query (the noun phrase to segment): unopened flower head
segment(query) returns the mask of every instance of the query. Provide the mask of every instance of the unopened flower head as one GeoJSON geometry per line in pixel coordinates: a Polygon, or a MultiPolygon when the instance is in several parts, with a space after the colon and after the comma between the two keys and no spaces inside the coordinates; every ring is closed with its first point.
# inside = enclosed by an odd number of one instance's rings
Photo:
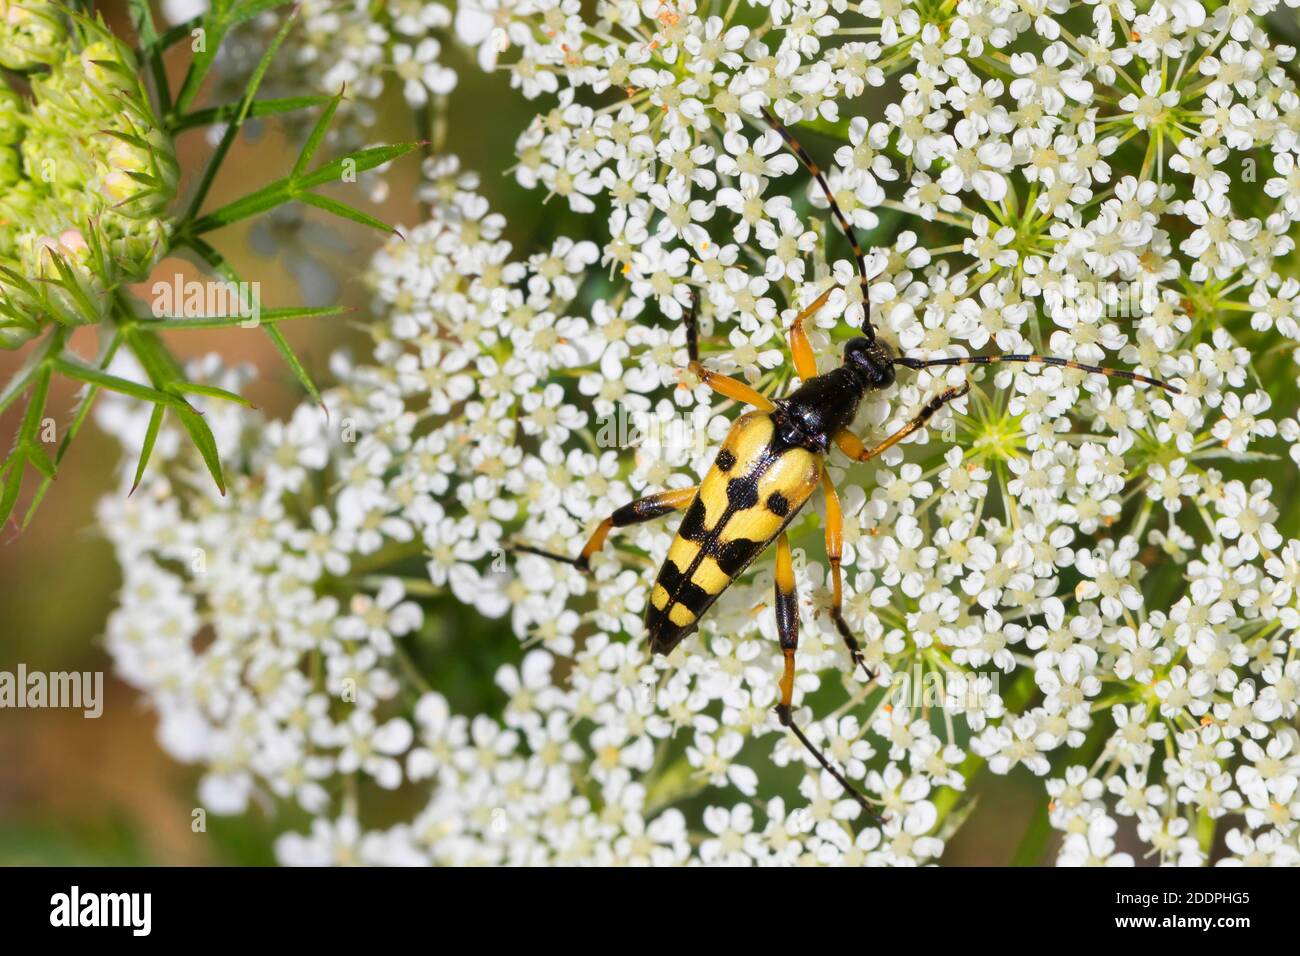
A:
{"type": "Polygon", "coordinates": [[[178,171],[170,138],[163,133],[138,76],[139,67],[130,51],[100,23],[71,13],[60,4],[26,0],[9,3],[0,23],[4,49],[11,54],[4,65],[29,70],[30,101],[0,82],[0,277],[5,304],[0,309],[0,344],[12,348],[32,338],[50,323],[89,324],[104,317],[109,296],[124,283],[141,280],[166,249],[170,228],[165,209],[175,197],[178,171]]]}

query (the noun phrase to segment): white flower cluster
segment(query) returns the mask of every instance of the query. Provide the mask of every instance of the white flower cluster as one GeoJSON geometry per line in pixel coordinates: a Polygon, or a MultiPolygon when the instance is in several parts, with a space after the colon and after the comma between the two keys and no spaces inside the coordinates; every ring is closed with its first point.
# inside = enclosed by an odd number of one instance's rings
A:
{"type": "MultiPolygon", "coordinates": [[[[347,90],[339,115],[356,140],[365,140],[365,132],[378,121],[376,103],[389,81],[395,82],[412,109],[426,109],[433,101],[450,93],[457,85],[457,73],[444,62],[444,47],[452,22],[451,9],[436,0],[387,0],[378,4],[362,0],[298,0],[297,11],[298,22],[284,42],[284,52],[273,60],[262,84],[263,96],[300,96],[307,91],[329,96],[347,90]]],[[[273,11],[242,24],[220,51],[217,63],[235,98],[282,23],[280,15],[273,11]]],[[[177,9],[167,11],[171,22],[182,22],[197,11],[190,0],[178,0],[177,9]]]]}
{"type": "MultiPolygon", "coordinates": [[[[1194,320],[1223,307],[1252,311],[1254,328],[1298,335],[1296,289],[1275,272],[1273,262],[1293,249],[1290,225],[1300,208],[1293,47],[1274,45],[1261,20],[1277,3],[1223,4],[1209,14],[1199,2],[1090,3],[1073,33],[1065,25],[1067,4],[1025,5],[992,1],[850,5],[813,0],[749,4],[767,15],[761,26],[746,25],[736,2],[720,17],[690,0],[599,3],[590,21],[573,0],[505,0],[488,20],[458,19],[459,37],[487,54],[510,50],[512,81],[529,97],[556,93],[557,103],[519,138],[516,177],[588,212],[601,195],[612,205],[605,259],[621,266],[636,291],[676,317],[697,284],[717,313],[753,330],[769,325],[781,302],[783,279],[802,283],[817,235],[776,183],[798,167],[762,113],[844,140],[825,176],[846,220],[863,231],[898,232],[907,217],[948,226],[943,247],[918,247],[911,231],[869,255],[874,315],[905,349],[949,355],[993,341],[1003,351],[1022,350],[1038,332],[1059,354],[1093,362],[1118,352],[1167,377],[1189,375],[1190,396],[1175,413],[1179,418],[1214,392],[1215,376],[1202,385],[1196,364],[1176,348],[1194,320]],[[1278,205],[1262,218],[1238,211],[1231,186],[1258,181],[1278,205]],[[1130,285],[1140,306],[1129,331],[1109,320],[1130,285]],[[616,100],[594,109],[578,97],[586,89],[616,100]],[[1250,301],[1224,302],[1239,288],[1250,301]],[[1210,286],[1190,296],[1184,282],[1210,286]],[[898,99],[882,92],[896,78],[898,99]]],[[[850,259],[830,266],[848,301],[828,310],[825,321],[861,321],[863,310],[850,259]]],[[[809,183],[811,204],[826,208],[823,192],[809,183]]]]}
{"type": "MultiPolygon", "coordinates": [[[[1061,864],[1134,862],[1122,839],[1159,863],[1300,863],[1300,552],[1258,455],[1280,437],[1300,463],[1300,424],[1270,417],[1272,400],[1245,344],[1300,338],[1292,218],[1300,214],[1300,121],[1292,48],[1276,45],[1261,21],[1277,4],[928,2],[851,5],[811,0],[700,10],[691,2],[602,3],[589,23],[576,0],[523,0],[458,11],[457,28],[488,66],[503,57],[522,92],[559,99],[520,139],[517,175],[585,212],[610,203],[606,247],[564,240],[520,262],[501,239],[503,223],[448,160],[427,169],[433,219],[377,255],[369,275],[382,311],[372,363],[335,365],[343,386],[328,398],[341,426],[306,407],[285,424],[211,410],[220,445],[245,455],[229,501],[215,499],[178,443],[165,472],[102,510],[128,579],[108,640],[125,676],[156,702],[171,752],[206,764],[204,804],[235,812],[257,791],[296,801],[317,817],[311,833],[286,835],[277,846],[285,862],[503,862],[910,863],[936,860],[965,813],[964,789],[981,769],[1043,776],[1061,864]],[[651,659],[639,635],[648,587],[671,539],[671,522],[620,530],[588,577],[569,566],[505,553],[511,537],[573,555],[599,520],[636,496],[698,482],[735,413],[687,374],[683,311],[699,296],[705,364],[781,395],[791,382],[781,340],[795,308],[834,286],[811,337],[825,369],[835,364],[844,326],[864,321],[861,285],[828,216],[781,190],[808,178],[761,115],[768,109],[815,151],[823,134],[843,140],[824,174],[838,210],[866,236],[872,318],[882,337],[913,358],[1034,351],[1128,367],[1175,383],[1180,395],[1056,367],[1002,366],[917,436],[865,467],[830,459],[844,509],[845,614],[878,678],[863,684],[832,625],[816,509],[792,525],[802,612],[796,702],[811,737],[882,809],[877,827],[775,722],[779,665],[769,565],[732,587],[669,659],[651,659]],[[540,644],[497,676],[507,700],[502,718],[454,716],[407,654],[423,628],[418,600],[436,588],[510,624],[521,639],[540,644]],[[431,790],[426,807],[396,827],[366,822],[362,781],[431,790]],[[621,270],[627,286],[587,307],[573,305],[600,262],[621,270]]],[[[865,405],[856,430],[868,444],[899,428],[941,383],[923,370],[865,405]]]]}
{"type": "MultiPolygon", "coordinates": [[[[711,806],[696,820],[705,837],[696,841],[677,804],[713,784],[753,796],[759,775],[739,757],[747,736],[772,734],[773,685],[757,634],[714,644],[718,656],[697,654],[672,669],[634,644],[580,631],[593,622],[613,633],[634,628],[641,574],[602,569],[599,606],[581,614],[566,607],[570,594],[542,564],[520,579],[490,570],[517,512],[562,514],[575,527],[632,495],[613,449],[596,454],[572,445],[589,418],[566,400],[556,374],[593,378],[611,344],[623,341],[641,305],[600,306],[598,323],[563,314],[597,250],[564,240],[521,263],[499,237],[503,223],[472,190],[476,181],[444,160],[430,166],[435,217],[377,255],[370,276],[389,320],[375,327],[375,364],[334,363],[345,386],[325,396],[338,421],[305,404],[284,424],[215,404],[206,411],[221,448],[243,450],[230,465],[230,496],[218,498],[177,436],[165,431],[153,455],[160,468],[131,496],[107,497],[99,515],[119,552],[126,580],[106,641],[124,679],[147,692],[160,717],[160,740],[176,758],[206,764],[199,798],[212,813],[242,813],[257,794],[293,802],[318,817],[310,835],[287,834],[277,846],[284,862],[459,863],[766,861],[909,862],[938,854],[927,776],[907,767],[925,752],[932,766],[946,756],[937,738],[915,726],[908,734],[917,753],[870,775],[893,817],[884,830],[849,830],[856,808],[829,779],[803,778],[804,807],[769,798],[757,824],[749,804],[711,806]],[[507,702],[503,719],[457,717],[412,667],[406,644],[423,624],[416,597],[441,586],[487,615],[513,610],[516,631],[546,643],[496,675],[507,702]],[[387,788],[435,783],[428,805],[408,823],[372,831],[359,826],[361,780],[387,788]],[[382,571],[422,558],[425,574],[412,581],[382,571]]],[[[101,424],[131,443],[147,423],[124,403],[102,405],[101,424]]],[[[860,741],[834,751],[861,774],[873,748],[860,741]]],[[[230,389],[242,379],[211,364],[204,371],[230,389]]],[[[809,649],[808,663],[836,666],[834,651],[809,649]]],[[[853,716],[829,725],[850,738],[860,730],[853,716]]],[[[804,759],[782,739],[777,760],[804,759]]]]}

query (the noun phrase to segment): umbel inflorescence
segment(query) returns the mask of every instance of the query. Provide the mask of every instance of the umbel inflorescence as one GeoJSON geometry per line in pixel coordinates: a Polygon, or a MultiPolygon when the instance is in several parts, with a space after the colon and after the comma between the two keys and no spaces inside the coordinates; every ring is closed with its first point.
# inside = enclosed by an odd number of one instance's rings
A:
{"type": "Polygon", "coordinates": [[[56,324],[71,326],[96,324],[108,316],[112,294],[125,284],[142,280],[167,248],[172,224],[166,209],[176,195],[178,169],[170,137],[164,134],[139,77],[139,67],[131,51],[98,21],[72,16],[55,3],[5,0],[0,6],[0,67],[23,74],[31,91],[26,97],[0,79],[0,346],[15,348],[56,324]]]}
{"type": "MultiPolygon", "coordinates": [[[[196,483],[189,451],[159,440],[169,465],[128,502],[113,496],[102,511],[128,580],[108,638],[124,675],[151,695],[170,751],[208,766],[201,797],[212,810],[243,812],[258,793],[303,806],[316,818],[309,832],[286,834],[277,846],[285,862],[501,862],[912,863],[938,860],[965,820],[982,773],[1036,775],[1062,863],[1297,863],[1300,518],[1282,497],[1294,480],[1297,318],[1293,219],[1300,211],[1294,13],[1275,4],[713,3],[637,4],[501,4],[456,11],[457,34],[546,108],[519,138],[515,177],[605,224],[600,244],[565,239],[514,258],[475,182],[446,159],[426,167],[430,220],[378,254],[368,274],[377,299],[373,357],[335,363],[341,386],[325,398],[354,431],[328,427],[312,407],[269,425],[240,410],[210,411],[221,447],[242,450],[229,502],[196,483]],[[651,659],[640,638],[644,601],[673,526],[629,528],[588,578],[571,568],[507,554],[515,538],[574,554],[597,521],[635,496],[696,483],[735,414],[688,375],[682,309],[700,299],[705,363],[779,396],[792,378],[779,349],[790,317],[829,289],[812,341],[827,368],[866,311],[858,270],[816,187],[762,116],[768,109],[819,159],[837,206],[865,239],[871,317],[896,351],[919,359],[1027,351],[1129,368],[1176,383],[1177,396],[1051,367],[973,374],[973,390],[916,437],[867,467],[831,459],[845,510],[846,613],[877,679],[853,672],[831,620],[819,560],[797,565],[803,625],[796,701],[813,738],[879,806],[886,823],[874,826],[781,730],[773,713],[780,671],[767,564],[729,592],[670,659],[651,659]],[[509,624],[526,648],[499,672],[501,714],[454,715],[436,669],[412,663],[436,626],[419,605],[442,593],[509,624]],[[410,819],[383,819],[365,800],[367,782],[419,794],[410,819]]],[[[858,432],[881,438],[967,369],[911,371],[859,416],[858,432]]],[[[798,553],[822,554],[816,514],[791,527],[798,553]]],[[[126,435],[145,423],[105,412],[126,435]]]]}

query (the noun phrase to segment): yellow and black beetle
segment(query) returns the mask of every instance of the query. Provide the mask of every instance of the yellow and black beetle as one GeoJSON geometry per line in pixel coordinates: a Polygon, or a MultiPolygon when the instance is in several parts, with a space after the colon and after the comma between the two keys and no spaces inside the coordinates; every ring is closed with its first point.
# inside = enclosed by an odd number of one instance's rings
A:
{"type": "Polygon", "coordinates": [[[696,304],[686,314],[690,368],[700,381],[725,397],[754,407],[736,420],[700,485],[647,496],[617,509],[597,527],[576,559],[518,543],[515,549],[570,563],[585,571],[613,528],[644,522],[682,509],[686,511],[648,600],[645,623],[652,652],[667,655],[697,627],[701,617],[733,581],[775,541],[776,545],[775,615],[784,661],[777,715],[819,762],[869,814],[876,815],[867,801],[806,737],[791,716],[799,622],[792,555],[786,529],[820,484],[826,499],[825,543],[832,587],[831,616],[852,658],[870,677],[857,642],[842,614],[842,512],[825,462],[832,442],[852,461],[868,462],[924,426],[944,405],[968,393],[969,383],[947,388],[930,400],[903,427],[869,448],[849,429],[866,394],[894,384],[896,366],[911,368],[1011,362],[1049,364],[1126,379],[1180,393],[1173,385],[1135,373],[1034,354],[958,357],[927,360],[897,356],[875,333],[870,317],[865,257],[852,226],[842,214],[819,168],[779,121],[767,112],[763,114],[817,180],[839,225],[852,246],[867,311],[861,335],[846,342],[842,365],[820,376],[803,323],[826,303],[835,285],[797,315],[789,331],[789,347],[800,385],[784,399],[771,399],[745,383],[706,369],[699,359],[696,304]]]}

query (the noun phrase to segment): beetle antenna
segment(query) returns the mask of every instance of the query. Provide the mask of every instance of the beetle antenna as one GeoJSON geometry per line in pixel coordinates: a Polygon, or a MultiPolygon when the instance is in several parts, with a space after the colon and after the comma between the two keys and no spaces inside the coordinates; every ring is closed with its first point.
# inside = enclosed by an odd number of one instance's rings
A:
{"type": "Polygon", "coordinates": [[[865,255],[856,231],[842,211],[822,171],[818,165],[779,119],[764,106],[761,113],[766,122],[779,134],[790,149],[816,180],[827,200],[833,216],[850,244],[858,269],[865,315],[862,331],[867,340],[874,341],[875,332],[871,317],[869,294],[869,281],[867,273],[865,255]]]}
{"type": "Polygon", "coordinates": [[[1127,380],[1164,389],[1176,395],[1183,394],[1182,390],[1168,382],[1125,370],[1086,364],[1057,357],[1034,354],[1004,354],[1002,355],[957,357],[934,359],[923,359],[899,357],[893,359],[894,364],[913,369],[918,369],[939,366],[984,365],[1012,362],[1030,364],[1040,364],[1068,368],[1127,380]]]}

